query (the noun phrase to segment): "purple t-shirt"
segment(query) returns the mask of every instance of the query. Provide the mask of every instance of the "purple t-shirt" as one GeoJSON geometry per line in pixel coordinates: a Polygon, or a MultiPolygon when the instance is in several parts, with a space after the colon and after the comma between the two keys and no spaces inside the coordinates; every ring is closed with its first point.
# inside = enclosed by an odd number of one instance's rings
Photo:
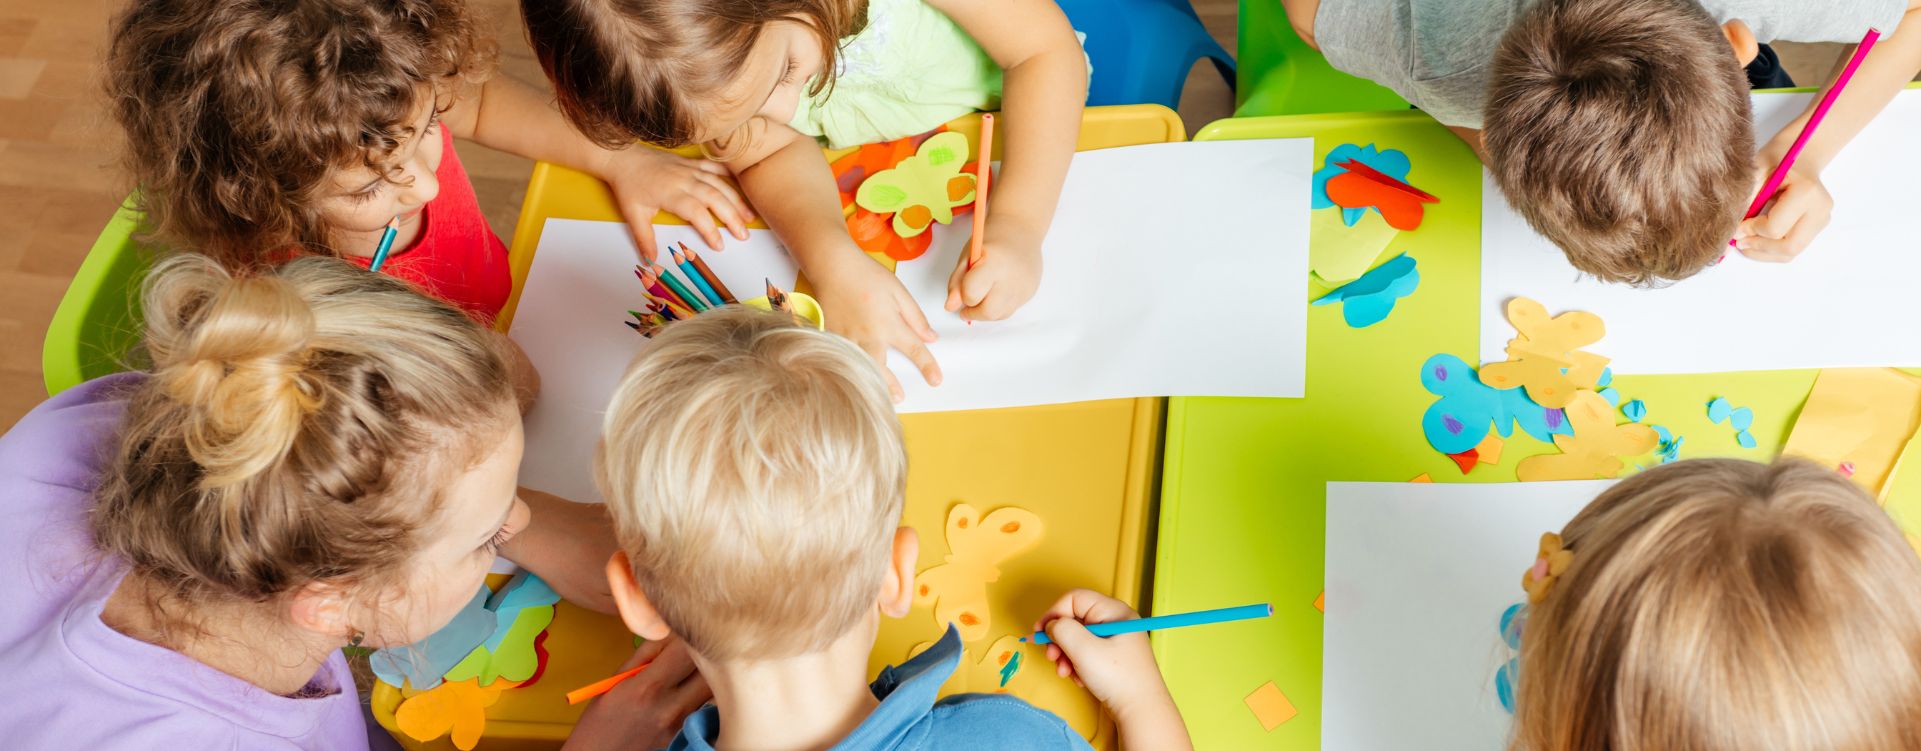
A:
{"type": "Polygon", "coordinates": [[[141,384],[142,374],[121,374],[83,383],[42,404],[0,438],[0,677],[0,747],[30,749],[367,749],[368,735],[348,666],[338,651],[324,664],[300,699],[279,696],[179,653],[125,636],[100,620],[103,604],[125,574],[123,565],[94,551],[86,519],[103,462],[111,458],[127,390],[141,384]]]}

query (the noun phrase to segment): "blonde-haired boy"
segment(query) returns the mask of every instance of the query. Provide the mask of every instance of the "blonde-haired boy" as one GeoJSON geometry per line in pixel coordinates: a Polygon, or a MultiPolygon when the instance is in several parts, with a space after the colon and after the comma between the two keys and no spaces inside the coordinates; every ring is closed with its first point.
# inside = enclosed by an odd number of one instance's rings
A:
{"type": "Polygon", "coordinates": [[[1295,30],[1335,67],[1390,87],[1476,147],[1510,204],[1540,233],[1561,247],[1574,267],[1607,281],[1646,284],[1685,278],[1716,262],[1734,237],[1741,252],[1756,260],[1788,261],[1804,249],[1830,220],[1834,202],[1819,178],[1823,167],[1921,70],[1921,0],[1280,0],[1295,30]],[[1813,105],[1755,152],[1748,93],[1750,82],[1779,86],[1778,63],[1762,41],[1855,42],[1872,26],[1886,33],[1808,143],[1765,214],[1742,221],[1763,176],[1778,165],[1811,114],[1813,105]]]}
{"type": "MultiPolygon", "coordinates": [[[[868,683],[865,670],[882,615],[904,617],[911,605],[919,543],[913,529],[900,527],[907,459],[885,380],[868,358],[844,339],[799,326],[787,315],[729,307],[669,326],[629,369],[608,408],[596,472],[623,550],[608,563],[608,577],[621,614],[632,630],[651,640],[680,635],[715,694],[714,703],[690,716],[672,748],[922,748],[1086,748],[1088,744],[1056,716],[1007,695],[935,696],[962,658],[958,634],[951,627],[934,647],[868,683]]],[[[1123,603],[1078,590],[1063,597],[1047,615],[1060,675],[1077,674],[1114,715],[1130,748],[1188,748],[1186,732],[1142,636],[1095,638],[1080,624],[1136,617],[1123,603]]]]}

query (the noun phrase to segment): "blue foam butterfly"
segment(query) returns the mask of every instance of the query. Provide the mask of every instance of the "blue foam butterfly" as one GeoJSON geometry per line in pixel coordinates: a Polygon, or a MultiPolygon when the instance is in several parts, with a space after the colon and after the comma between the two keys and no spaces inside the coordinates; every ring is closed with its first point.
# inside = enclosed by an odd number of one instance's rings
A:
{"type": "Polygon", "coordinates": [[[1503,437],[1510,436],[1516,424],[1536,439],[1551,443],[1553,435],[1572,435],[1573,431],[1561,410],[1543,408],[1526,397],[1523,389],[1497,390],[1480,382],[1474,370],[1458,357],[1450,354],[1436,354],[1422,366],[1422,381],[1427,390],[1440,397],[1423,415],[1422,426],[1429,443],[1443,454],[1457,454],[1478,446],[1492,427],[1503,437]]]}
{"type": "Polygon", "coordinates": [[[1359,328],[1370,326],[1383,320],[1390,314],[1398,299],[1410,295],[1415,291],[1420,279],[1414,258],[1402,254],[1346,284],[1313,301],[1312,305],[1319,306],[1345,301],[1342,312],[1345,321],[1350,327],[1359,328]]]}

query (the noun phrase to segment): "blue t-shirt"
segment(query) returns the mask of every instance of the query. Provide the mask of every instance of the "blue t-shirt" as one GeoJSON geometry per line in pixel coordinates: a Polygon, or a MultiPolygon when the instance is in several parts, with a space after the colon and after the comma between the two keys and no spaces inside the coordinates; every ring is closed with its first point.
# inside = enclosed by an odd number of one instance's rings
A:
{"type": "MultiPolygon", "coordinates": [[[[958,633],[952,626],[934,646],[901,665],[884,669],[870,686],[880,705],[851,733],[832,748],[836,750],[956,751],[974,749],[1054,749],[1091,750],[1090,745],[1058,716],[1007,694],[960,694],[935,701],[941,686],[957,668],[963,653],[958,633]]],[[[711,703],[688,717],[679,734],[669,747],[671,751],[706,751],[712,749],[719,731],[719,710],[711,703]]]]}

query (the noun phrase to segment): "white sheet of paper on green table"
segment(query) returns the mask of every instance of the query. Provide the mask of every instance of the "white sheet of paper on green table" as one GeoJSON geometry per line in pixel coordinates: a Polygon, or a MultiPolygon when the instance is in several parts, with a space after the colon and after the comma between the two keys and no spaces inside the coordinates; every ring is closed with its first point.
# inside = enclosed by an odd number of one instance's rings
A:
{"type": "MultiPolygon", "coordinates": [[[[606,405],[631,360],[651,342],[621,323],[643,303],[641,284],[633,272],[639,256],[624,223],[552,219],[546,222],[509,335],[526,351],[542,377],[542,393],[525,420],[526,448],[521,467],[520,484],[577,501],[600,501],[591,472],[606,405]]],[[[758,231],[746,242],[728,238],[725,251],[711,251],[689,226],[656,225],[656,235],[663,252],[672,243],[687,242],[729,289],[743,299],[762,295],[766,278],[791,291],[798,276],[797,265],[769,232],[758,231]]]]}
{"type": "Polygon", "coordinates": [[[1558,530],[1613,481],[1485,484],[1399,483],[1327,483],[1322,749],[1326,751],[1383,751],[1389,749],[1505,749],[1512,720],[1499,703],[1494,687],[1495,673],[1508,659],[1498,623],[1506,608],[1525,599],[1520,576],[1536,558],[1541,533],[1558,530]]]}
{"type": "Polygon", "coordinates": [[[943,368],[944,384],[930,388],[903,355],[890,353],[889,365],[907,393],[901,412],[965,410],[1144,396],[1301,397],[1304,393],[1309,217],[1312,165],[1312,139],[1156,144],[1076,153],[1044,250],[1044,273],[1037,294],[1009,320],[971,325],[944,309],[947,281],[972,232],[964,222],[936,227],[933,246],[919,259],[899,265],[898,273],[941,339],[929,347],[943,368]]]}
{"type": "MultiPolygon", "coordinates": [[[[1753,262],[1730,248],[1724,262],[1663,289],[1638,289],[1582,277],[1555,246],[1532,231],[1484,175],[1481,307],[1481,356],[1484,361],[1504,361],[1503,348],[1513,335],[1503,311],[1511,297],[1524,296],[1540,301],[1553,313],[1579,309],[1602,317],[1608,336],[1592,350],[1613,357],[1613,371],[1624,374],[1700,373],[1774,369],[1921,365],[1921,337],[1886,334],[1884,329],[1917,319],[1915,280],[1921,278],[1921,245],[1913,226],[1915,178],[1921,174],[1921,153],[1912,136],[1921,130],[1921,89],[1903,92],[1843,149],[1821,176],[1835,200],[1832,222],[1800,257],[1788,264],[1753,262]]],[[[1754,94],[1756,137],[1764,141],[1797,116],[1813,94],[1754,94]]]]}

